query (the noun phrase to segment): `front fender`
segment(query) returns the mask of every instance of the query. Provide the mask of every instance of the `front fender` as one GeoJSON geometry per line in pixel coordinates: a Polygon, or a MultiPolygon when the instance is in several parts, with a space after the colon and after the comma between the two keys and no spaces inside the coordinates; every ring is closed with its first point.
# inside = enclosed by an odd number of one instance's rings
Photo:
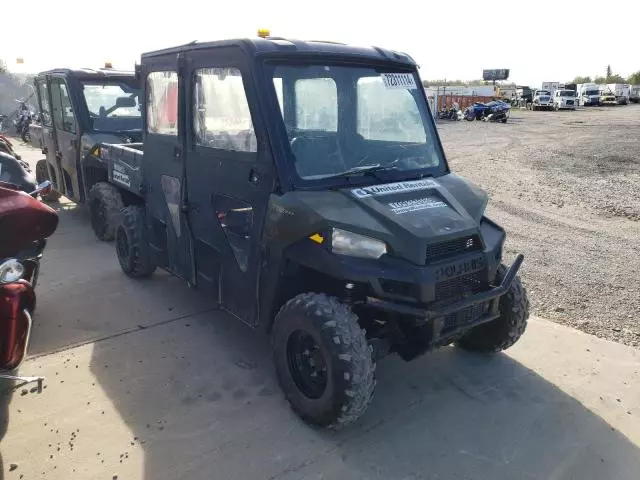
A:
{"type": "Polygon", "coordinates": [[[35,308],[35,294],[31,285],[27,281],[21,280],[16,282],[0,286],[0,370],[13,370],[21,364],[26,355],[32,324],[31,315],[35,308]]]}

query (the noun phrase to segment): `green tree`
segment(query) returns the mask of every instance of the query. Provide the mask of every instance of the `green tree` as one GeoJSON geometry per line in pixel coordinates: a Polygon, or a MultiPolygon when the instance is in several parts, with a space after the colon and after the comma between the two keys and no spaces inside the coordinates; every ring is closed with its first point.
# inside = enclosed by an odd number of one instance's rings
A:
{"type": "Polygon", "coordinates": [[[0,74],[3,74],[8,73],[8,68],[7,70],[6,63],[2,60],[0,58],[0,74]]]}
{"type": "Polygon", "coordinates": [[[576,76],[571,83],[580,84],[588,83],[592,83],[592,78],[589,76],[576,76]]]}
{"type": "Polygon", "coordinates": [[[640,71],[637,71],[629,76],[627,80],[628,83],[632,85],[636,85],[640,84],[640,71]]]}
{"type": "Polygon", "coordinates": [[[622,83],[627,83],[625,79],[625,78],[618,74],[613,74],[608,77],[607,82],[608,83],[613,83],[617,84],[622,83]]]}
{"type": "Polygon", "coordinates": [[[605,84],[607,83],[607,79],[604,77],[600,76],[596,76],[594,82],[594,83],[599,84],[605,84]]]}
{"type": "Polygon", "coordinates": [[[612,70],[610,65],[607,65],[606,72],[606,76],[607,82],[612,75],[612,70]]]}

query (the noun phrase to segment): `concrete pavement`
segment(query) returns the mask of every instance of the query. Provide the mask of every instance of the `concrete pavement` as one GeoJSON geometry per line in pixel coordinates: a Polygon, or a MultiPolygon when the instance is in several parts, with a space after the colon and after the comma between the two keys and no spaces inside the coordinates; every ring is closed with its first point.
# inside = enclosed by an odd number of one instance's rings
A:
{"type": "Polygon", "coordinates": [[[44,374],[46,389],[40,394],[30,392],[31,385],[4,394],[5,434],[1,444],[4,479],[182,479],[535,479],[639,479],[640,466],[640,352],[539,319],[533,319],[522,341],[506,353],[484,358],[447,347],[408,364],[393,356],[379,362],[377,395],[368,413],[352,428],[336,433],[313,429],[300,422],[283,399],[273,373],[267,339],[212,308],[211,304],[179,281],[161,273],[142,283],[127,279],[120,271],[112,245],[94,239],[85,210],[66,203],[62,208],[60,228],[48,245],[42,268],[31,353],[36,356],[22,366],[22,374],[44,374]]]}

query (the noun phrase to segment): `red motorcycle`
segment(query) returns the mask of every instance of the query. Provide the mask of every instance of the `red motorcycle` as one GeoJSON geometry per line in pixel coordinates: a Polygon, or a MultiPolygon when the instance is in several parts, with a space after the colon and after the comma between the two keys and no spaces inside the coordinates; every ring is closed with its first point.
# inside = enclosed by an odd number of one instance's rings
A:
{"type": "Polygon", "coordinates": [[[46,244],[46,239],[53,234],[58,225],[58,214],[51,208],[38,200],[37,195],[46,195],[51,188],[51,183],[47,181],[37,186],[35,191],[28,193],[23,192],[15,185],[0,182],[0,371],[5,372],[0,377],[16,380],[31,381],[37,380],[41,386],[41,379],[34,377],[16,377],[9,374],[19,366],[25,358],[31,331],[32,317],[36,303],[36,299],[34,289],[37,281],[41,258],[46,244]]]}

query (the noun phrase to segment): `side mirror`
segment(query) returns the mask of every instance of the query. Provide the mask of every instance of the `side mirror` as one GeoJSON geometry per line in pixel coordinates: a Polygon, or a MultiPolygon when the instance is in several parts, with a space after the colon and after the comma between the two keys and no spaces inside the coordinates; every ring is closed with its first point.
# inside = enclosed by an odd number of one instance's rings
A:
{"type": "Polygon", "coordinates": [[[29,193],[29,194],[33,196],[38,195],[38,194],[43,196],[48,194],[51,193],[52,189],[52,185],[50,181],[46,180],[38,185],[34,191],[29,193]]]}

